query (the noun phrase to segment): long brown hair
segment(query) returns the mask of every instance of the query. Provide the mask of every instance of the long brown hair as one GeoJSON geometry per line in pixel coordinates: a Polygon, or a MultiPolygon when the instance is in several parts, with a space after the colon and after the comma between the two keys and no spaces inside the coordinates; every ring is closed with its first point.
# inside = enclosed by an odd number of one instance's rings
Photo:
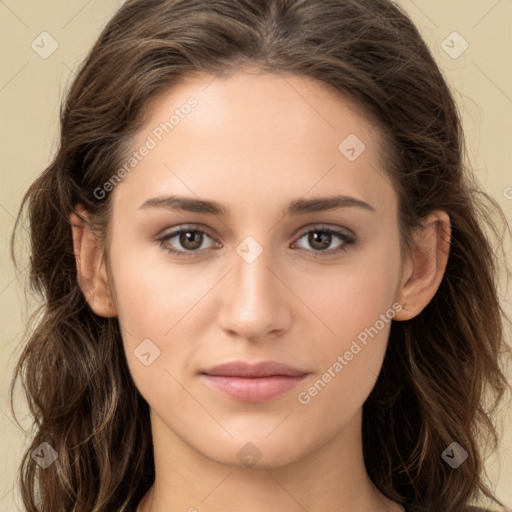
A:
{"type": "Polygon", "coordinates": [[[43,298],[11,382],[11,408],[14,383],[20,377],[37,429],[19,469],[21,494],[27,511],[132,512],[155,479],[148,405],[136,389],[126,363],[118,319],[95,316],[78,285],[69,214],[81,203],[91,215],[91,226],[107,241],[111,206],[110,196],[99,198],[94,194],[121,166],[142,123],[150,101],[196,70],[217,75],[250,66],[273,73],[291,73],[311,77],[351,99],[381,127],[386,140],[385,166],[398,193],[402,242],[409,244],[411,231],[434,209],[445,210],[451,218],[452,240],[447,270],[436,296],[418,316],[406,322],[393,322],[383,369],[363,411],[363,447],[368,474],[384,495],[402,503],[414,498],[434,512],[461,512],[477,496],[493,497],[482,476],[485,445],[494,448],[498,436],[491,416],[508,385],[499,358],[507,349],[504,339],[504,314],[498,297],[498,260],[490,235],[503,236],[492,213],[499,212],[497,202],[479,190],[465,160],[463,133],[456,105],[443,76],[414,24],[396,4],[386,0],[127,0],[106,26],[74,79],[60,113],[60,143],[55,158],[25,193],[11,241],[12,258],[16,231],[24,210],[28,207],[30,238],[30,285],[43,298]],[[469,453],[467,459],[456,471],[443,461],[440,454],[455,440],[469,453]],[[44,441],[59,454],[54,463],[42,470],[30,455],[44,441]]]}

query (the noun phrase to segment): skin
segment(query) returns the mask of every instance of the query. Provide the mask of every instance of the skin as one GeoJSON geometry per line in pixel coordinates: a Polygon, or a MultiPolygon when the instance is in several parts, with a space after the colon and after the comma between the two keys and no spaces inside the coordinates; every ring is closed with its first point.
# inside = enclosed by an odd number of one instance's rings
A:
{"type": "Polygon", "coordinates": [[[398,225],[398,198],[380,162],[382,151],[378,130],[355,106],[322,84],[305,77],[240,71],[228,77],[194,76],[155,99],[148,108],[145,124],[133,146],[135,151],[168,115],[194,95],[199,104],[110,192],[113,203],[112,232],[109,261],[105,261],[103,244],[79,217],[71,215],[79,282],[95,314],[119,317],[128,364],[136,386],[150,405],[157,481],[139,505],[138,512],[181,511],[225,511],[242,502],[244,512],[282,511],[289,512],[400,511],[404,508],[384,497],[369,480],[362,456],[361,422],[363,405],[379,374],[388,340],[390,321],[378,332],[308,404],[299,403],[298,393],[310,388],[365,329],[376,324],[382,314],[393,310],[395,322],[415,317],[428,304],[440,284],[448,256],[450,227],[448,214],[438,210],[427,218],[410,255],[401,258],[398,225]],[[197,376],[199,371],[224,362],[240,359],[253,362],[273,359],[309,372],[306,380],[290,392],[264,403],[244,403],[211,389],[197,376]],[[231,211],[229,217],[159,208],[138,208],[149,198],[171,194],[217,201],[231,211]],[[355,206],[283,216],[283,209],[291,200],[323,197],[341,193],[368,203],[375,211],[355,206]],[[166,251],[165,246],[187,252],[178,236],[160,246],[157,239],[183,225],[208,230],[195,258],[181,258],[166,251]],[[346,249],[325,257],[307,234],[324,226],[354,233],[357,243],[346,244],[334,234],[326,250],[346,249]],[[148,338],[160,349],[160,355],[147,367],[133,353],[141,341],[148,338]],[[352,162],[337,147],[351,133],[365,143],[365,150],[352,162]],[[248,235],[255,239],[263,252],[249,264],[235,250],[248,235]],[[236,455],[248,442],[255,446],[260,459],[250,467],[236,455]]]}

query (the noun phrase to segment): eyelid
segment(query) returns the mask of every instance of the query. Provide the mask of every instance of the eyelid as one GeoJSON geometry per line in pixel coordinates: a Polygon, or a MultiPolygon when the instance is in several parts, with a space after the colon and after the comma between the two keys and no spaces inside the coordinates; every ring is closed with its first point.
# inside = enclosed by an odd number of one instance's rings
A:
{"type": "Polygon", "coordinates": [[[318,224],[313,224],[308,226],[302,230],[301,228],[300,234],[298,238],[302,237],[303,235],[315,230],[320,231],[324,231],[343,234],[348,238],[356,239],[355,233],[351,230],[347,228],[339,226],[334,225],[317,223],[318,224]]]}
{"type": "MultiPolygon", "coordinates": [[[[300,229],[298,232],[299,234],[293,235],[296,237],[301,237],[305,234],[313,230],[331,230],[344,233],[348,237],[357,238],[354,232],[348,228],[335,225],[316,223],[317,224],[312,224],[300,229]]],[[[215,240],[215,235],[213,235],[211,230],[206,225],[200,224],[184,223],[186,224],[179,224],[168,229],[165,234],[159,236],[158,239],[167,238],[169,235],[174,234],[187,229],[191,230],[203,231],[215,240]]]]}
{"type": "Polygon", "coordinates": [[[207,234],[210,238],[216,239],[212,232],[209,228],[201,224],[190,224],[186,223],[184,224],[179,224],[167,229],[163,234],[158,237],[158,239],[163,239],[171,237],[177,234],[182,231],[194,231],[203,232],[207,234]]]}

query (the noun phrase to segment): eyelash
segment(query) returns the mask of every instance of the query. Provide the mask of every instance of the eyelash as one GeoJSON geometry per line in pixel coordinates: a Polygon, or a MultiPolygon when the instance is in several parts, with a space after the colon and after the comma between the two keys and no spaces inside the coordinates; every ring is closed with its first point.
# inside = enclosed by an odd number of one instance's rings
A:
{"type": "MultiPolygon", "coordinates": [[[[297,240],[299,240],[305,236],[312,232],[322,233],[326,233],[337,236],[343,243],[339,248],[327,251],[313,251],[315,258],[330,257],[346,251],[346,246],[351,245],[356,243],[356,239],[344,232],[328,227],[320,226],[316,226],[301,234],[297,240]]],[[[170,248],[165,245],[166,242],[182,233],[192,232],[205,234],[213,239],[214,237],[206,231],[202,229],[196,229],[193,227],[181,227],[181,228],[165,235],[157,240],[159,246],[167,252],[181,258],[194,258],[200,256],[200,252],[208,250],[207,249],[192,251],[180,251],[170,248]]],[[[308,249],[300,249],[304,250],[308,249]]]]}

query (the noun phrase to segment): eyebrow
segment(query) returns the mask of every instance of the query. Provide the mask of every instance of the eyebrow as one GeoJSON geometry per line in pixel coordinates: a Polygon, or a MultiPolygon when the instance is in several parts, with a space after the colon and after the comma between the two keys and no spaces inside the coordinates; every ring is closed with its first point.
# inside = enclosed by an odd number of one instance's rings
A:
{"type": "MultiPolygon", "coordinates": [[[[291,201],[283,211],[283,216],[302,214],[337,209],[347,207],[356,207],[373,212],[377,211],[371,205],[359,199],[350,196],[342,195],[335,195],[333,196],[323,197],[308,199],[303,198],[291,201]]],[[[215,215],[218,216],[230,216],[230,210],[218,202],[172,195],[174,196],[159,196],[148,199],[138,209],[160,208],[215,215]]]]}

